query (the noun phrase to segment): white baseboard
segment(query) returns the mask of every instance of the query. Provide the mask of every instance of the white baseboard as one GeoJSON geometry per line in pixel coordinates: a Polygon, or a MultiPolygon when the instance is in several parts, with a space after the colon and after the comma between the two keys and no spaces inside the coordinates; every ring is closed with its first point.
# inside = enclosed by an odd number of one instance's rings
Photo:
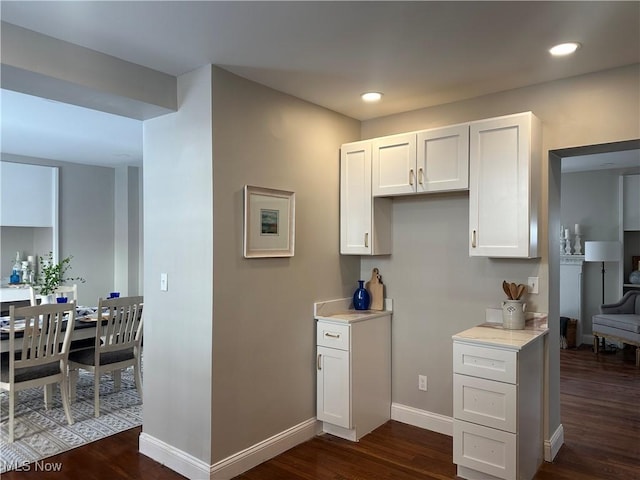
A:
{"type": "Polygon", "coordinates": [[[140,434],[140,452],[186,477],[193,480],[226,480],[234,477],[293,447],[310,439],[322,432],[321,423],[312,418],[232,455],[212,465],[208,464],[145,433],[140,434]]]}
{"type": "Polygon", "coordinates": [[[210,476],[210,465],[207,463],[154,437],[142,432],[139,438],[139,452],[162,464],[184,476],[190,479],[207,480],[210,476]]]}
{"type": "Polygon", "coordinates": [[[396,403],[392,403],[391,410],[391,418],[397,421],[450,436],[453,436],[453,419],[450,417],[396,403]]]}
{"type": "Polygon", "coordinates": [[[548,462],[552,462],[555,457],[563,444],[564,444],[564,433],[563,426],[564,425],[560,424],[549,440],[544,440],[544,459],[548,462]]]}
{"type": "Polygon", "coordinates": [[[236,476],[284,452],[289,449],[314,437],[322,431],[321,423],[314,417],[254,445],[248,448],[230,456],[212,465],[210,480],[226,480],[236,476]]]}

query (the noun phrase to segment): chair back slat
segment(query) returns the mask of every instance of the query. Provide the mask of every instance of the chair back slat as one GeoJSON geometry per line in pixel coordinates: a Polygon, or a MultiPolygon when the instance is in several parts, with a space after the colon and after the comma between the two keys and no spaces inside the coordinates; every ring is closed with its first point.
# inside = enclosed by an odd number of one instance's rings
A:
{"type": "Polygon", "coordinates": [[[110,299],[100,299],[98,309],[99,314],[98,319],[98,327],[102,329],[99,336],[102,340],[102,343],[96,342],[96,354],[117,350],[122,350],[128,348],[132,348],[139,345],[142,326],[143,296],[133,296],[131,297],[122,297],[110,299]]]}
{"type": "MultiPolygon", "coordinates": [[[[53,292],[54,296],[64,296],[68,298],[68,303],[73,302],[77,304],[78,302],[78,293],[77,283],[72,285],[59,285],[53,292]]],[[[29,287],[30,298],[30,302],[31,306],[39,305],[38,301],[39,289],[31,285],[29,287]]]]}
{"type": "Polygon", "coordinates": [[[46,304],[42,305],[16,308],[13,305],[10,309],[9,341],[10,351],[21,355],[10,354],[10,382],[14,381],[14,369],[32,367],[67,359],[71,335],[75,318],[75,304],[46,304]],[[24,319],[25,323],[21,349],[15,349],[15,322],[24,319]],[[70,328],[65,327],[70,324],[70,328]]]}

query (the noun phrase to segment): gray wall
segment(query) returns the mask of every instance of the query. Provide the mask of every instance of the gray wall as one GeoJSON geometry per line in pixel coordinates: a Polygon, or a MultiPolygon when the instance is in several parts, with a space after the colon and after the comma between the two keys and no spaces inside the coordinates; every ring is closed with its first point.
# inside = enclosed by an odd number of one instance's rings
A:
{"type": "MultiPolygon", "coordinates": [[[[619,172],[608,170],[562,174],[561,221],[572,233],[575,223],[580,223],[582,230],[583,254],[585,241],[617,241],[620,224],[619,199],[619,172]]],[[[602,263],[585,262],[583,266],[583,334],[591,335],[591,316],[598,313],[602,298],[602,263]]],[[[622,266],[615,262],[606,262],[605,267],[605,303],[612,303],[620,298],[622,291],[622,266]]]]}
{"type": "Polygon", "coordinates": [[[210,464],[315,416],[315,337],[312,302],[350,295],[358,274],[359,258],[338,256],[339,144],[358,138],[360,123],[215,68],[206,67],[179,78],[180,112],[145,122],[145,315],[149,320],[145,327],[145,391],[144,432],[210,464]],[[243,221],[243,186],[247,184],[296,191],[296,256],[282,259],[244,259],[242,255],[243,221]],[[169,272],[169,292],[158,291],[159,272],[169,272]],[[166,395],[167,380],[171,382],[173,395],[166,395]]]}
{"type": "Polygon", "coordinates": [[[444,415],[451,415],[451,334],[484,321],[484,308],[500,305],[502,279],[523,282],[529,276],[540,276],[540,295],[529,298],[530,310],[551,311],[548,436],[560,425],[559,392],[558,270],[558,255],[549,255],[546,238],[560,235],[560,182],[547,182],[550,170],[559,169],[559,162],[548,164],[548,150],[636,138],[640,127],[638,115],[638,68],[625,68],[362,123],[363,138],[529,110],[534,110],[544,124],[543,191],[541,259],[529,260],[469,258],[467,244],[468,194],[458,193],[394,199],[394,250],[392,256],[369,258],[338,255],[338,145],[358,138],[359,123],[219,70],[207,67],[179,79],[180,111],[145,123],[145,298],[148,321],[145,332],[145,433],[211,464],[312,417],[315,413],[313,302],[352,294],[357,278],[369,278],[372,267],[380,267],[389,297],[394,298],[393,339],[393,402],[444,415]],[[242,254],[242,187],[246,184],[292,190],[297,194],[296,255],[287,259],[243,259],[242,254]],[[416,373],[429,375],[429,392],[417,391],[416,373]],[[158,291],[159,272],[169,272],[169,292],[158,291]],[[167,378],[171,380],[173,395],[165,395],[167,378]],[[549,230],[548,216],[555,219],[549,230]]]}
{"type": "Polygon", "coordinates": [[[559,237],[560,221],[548,225],[548,218],[559,217],[559,202],[549,213],[549,186],[560,188],[549,181],[548,150],[638,138],[640,128],[639,65],[623,68],[496,94],[362,122],[362,139],[396,133],[459,123],[529,110],[533,111],[543,122],[542,194],[543,202],[540,218],[541,240],[541,258],[533,260],[517,260],[469,258],[467,245],[468,198],[461,194],[394,199],[393,250],[391,257],[373,258],[362,257],[361,276],[367,280],[373,267],[379,267],[389,296],[394,299],[393,332],[393,401],[443,415],[452,415],[451,362],[451,334],[482,322],[486,308],[499,305],[503,297],[500,286],[502,279],[525,283],[528,276],[540,276],[540,294],[527,297],[529,311],[550,312],[550,413],[546,432],[552,434],[560,423],[559,386],[558,268],[549,269],[548,239],[550,231],[554,239],[559,237]],[[420,393],[417,388],[418,373],[428,375],[429,391],[420,393]]]}
{"type": "MultiPolygon", "coordinates": [[[[78,283],[79,303],[83,305],[96,305],[99,297],[104,297],[119,286],[115,279],[115,264],[119,258],[116,252],[116,240],[119,230],[115,223],[116,208],[115,195],[117,181],[114,168],[83,165],[44,159],[3,154],[1,159],[12,162],[59,166],[59,257],[74,256],[68,275],[85,277],[86,283],[78,283]]],[[[16,250],[24,251],[24,248],[16,248],[15,228],[3,229],[2,246],[2,276],[6,276],[4,268],[8,261],[14,258],[16,250]],[[8,238],[11,246],[8,252],[5,248],[5,234],[14,231],[8,238]]],[[[131,257],[135,263],[139,258],[137,241],[138,233],[134,239],[129,236],[122,241],[126,243],[120,250],[122,255],[128,255],[125,249],[135,250],[131,257]]],[[[129,201],[136,209],[140,209],[139,192],[130,188],[129,193],[136,199],[129,201]]],[[[135,294],[140,291],[137,283],[121,290],[123,294],[135,294]]],[[[121,214],[127,216],[130,222],[136,218],[135,211],[121,214]]],[[[46,255],[48,252],[34,251],[36,255],[46,255]]],[[[132,175],[138,176],[137,167],[132,167],[135,171],[132,175]]]]}
{"type": "Polygon", "coordinates": [[[214,229],[213,401],[212,458],[216,461],[315,416],[315,325],[312,308],[314,302],[352,295],[359,268],[359,258],[339,256],[339,144],[359,138],[359,122],[246,80],[215,67],[213,84],[214,100],[213,131],[214,229]],[[245,184],[294,191],[296,195],[296,222],[295,257],[281,259],[246,259],[242,257],[243,219],[243,188],[245,184]]]}

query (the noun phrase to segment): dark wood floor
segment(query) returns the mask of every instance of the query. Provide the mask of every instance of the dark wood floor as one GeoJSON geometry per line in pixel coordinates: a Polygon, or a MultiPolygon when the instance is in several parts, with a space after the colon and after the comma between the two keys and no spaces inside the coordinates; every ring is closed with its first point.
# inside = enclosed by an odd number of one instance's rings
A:
{"type": "MultiPolygon", "coordinates": [[[[602,355],[596,358],[587,347],[579,350],[561,350],[561,403],[565,442],[553,463],[543,463],[534,480],[640,480],[640,368],[635,368],[633,351],[602,355]]],[[[286,452],[239,476],[236,480],[317,480],[356,480],[455,479],[455,467],[452,462],[452,441],[450,437],[396,422],[390,421],[355,444],[327,435],[317,437],[286,452]]],[[[84,480],[119,479],[144,480],[175,480],[184,478],[137,452],[139,427],[48,459],[49,463],[61,462],[62,471],[57,473],[36,472],[34,468],[28,472],[12,472],[2,475],[3,480],[11,480],[27,478],[84,480]]]]}

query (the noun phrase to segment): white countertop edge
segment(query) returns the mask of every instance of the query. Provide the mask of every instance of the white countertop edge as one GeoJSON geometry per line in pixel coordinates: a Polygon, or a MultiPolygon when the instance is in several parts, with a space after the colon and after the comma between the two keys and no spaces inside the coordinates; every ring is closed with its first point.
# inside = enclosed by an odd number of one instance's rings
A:
{"type": "Polygon", "coordinates": [[[353,309],[352,298],[343,298],[341,299],[332,300],[314,303],[314,319],[339,323],[353,323],[372,319],[392,314],[392,299],[385,299],[385,309],[380,311],[376,310],[357,310],[353,309]]]}
{"type": "Polygon", "coordinates": [[[547,317],[545,315],[527,319],[524,329],[503,329],[498,322],[488,322],[468,329],[453,335],[452,338],[455,342],[475,345],[486,346],[518,351],[537,339],[548,334],[547,317]]]}

